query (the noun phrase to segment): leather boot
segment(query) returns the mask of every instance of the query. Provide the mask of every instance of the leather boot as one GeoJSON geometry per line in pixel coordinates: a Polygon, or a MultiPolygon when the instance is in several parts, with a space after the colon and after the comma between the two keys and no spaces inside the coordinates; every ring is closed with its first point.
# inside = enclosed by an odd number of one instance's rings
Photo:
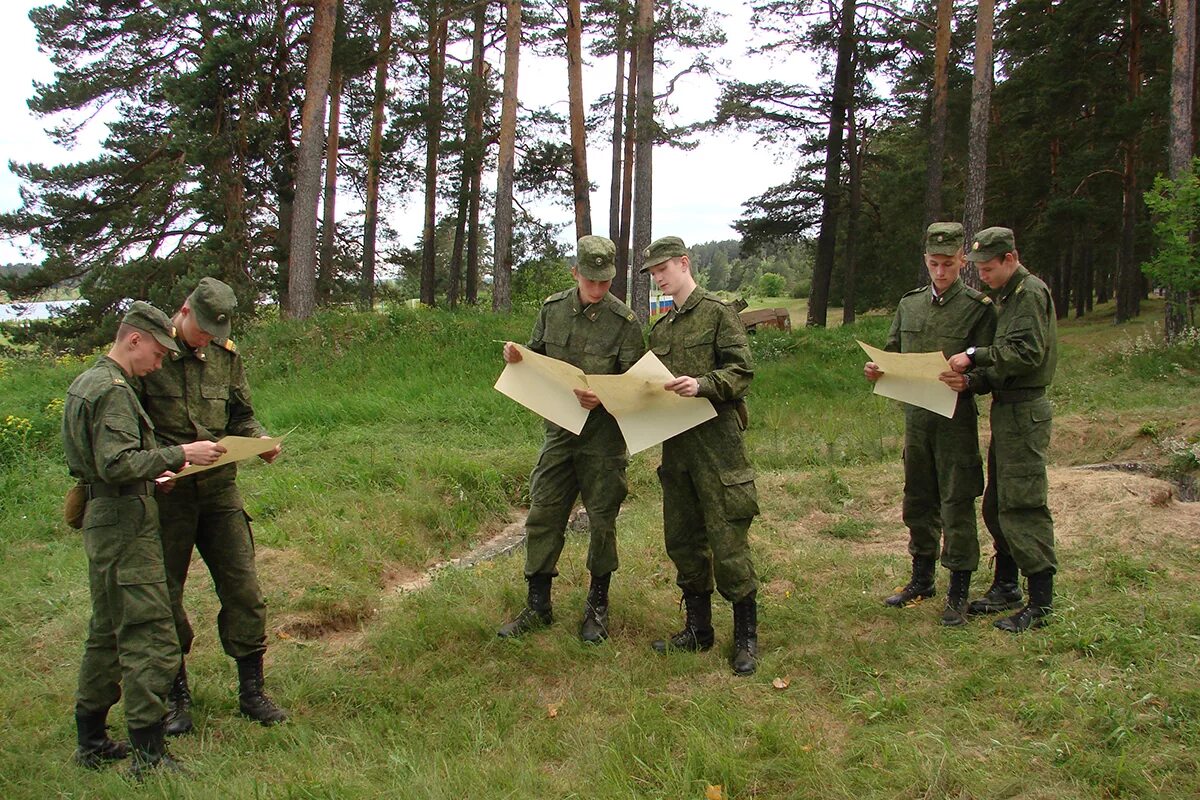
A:
{"type": "Polygon", "coordinates": [[[982,597],[970,602],[968,606],[968,614],[993,614],[1020,607],[1024,599],[1018,581],[1018,569],[1015,561],[1011,555],[997,552],[995,556],[995,572],[992,584],[982,597]]]}
{"type": "Polygon", "coordinates": [[[715,642],[715,635],[712,627],[711,592],[699,593],[690,593],[684,592],[682,600],[686,615],[684,628],[666,640],[656,640],[651,645],[656,652],[665,653],[671,650],[682,650],[696,652],[709,650],[715,642]]]}
{"type": "Polygon", "coordinates": [[[934,575],[936,567],[936,559],[918,556],[912,556],[912,573],[909,583],[902,588],[896,593],[886,598],[884,602],[889,606],[896,607],[902,607],[917,599],[931,597],[936,594],[934,575]]]}
{"type": "Polygon", "coordinates": [[[1041,627],[1046,624],[1047,618],[1052,611],[1054,570],[1047,570],[1028,576],[1029,602],[1014,615],[996,621],[992,624],[999,629],[1013,633],[1021,633],[1028,629],[1041,627]]]}
{"type": "Polygon", "coordinates": [[[77,707],[75,713],[78,747],[74,755],[75,764],[90,769],[99,769],[105,762],[123,759],[129,755],[128,743],[111,740],[106,731],[107,709],[99,712],[88,712],[77,707]]]}
{"type": "Polygon", "coordinates": [[[582,641],[590,643],[599,643],[608,637],[608,607],[609,603],[608,594],[611,577],[611,573],[603,575],[592,575],[590,587],[587,599],[585,603],[585,610],[579,634],[582,641]]]}
{"type": "Polygon", "coordinates": [[[168,695],[169,710],[164,719],[164,733],[168,736],[175,736],[189,733],[193,728],[193,721],[190,713],[191,697],[188,684],[185,664],[181,661],[180,667],[168,695]]]}
{"type": "Polygon", "coordinates": [[[262,652],[237,659],[239,682],[239,707],[242,714],[264,725],[269,726],[285,721],[288,715],[286,711],[275,704],[264,692],[263,655],[262,652]]]}
{"type": "Polygon", "coordinates": [[[526,578],[528,585],[527,604],[516,618],[500,627],[496,635],[502,638],[513,638],[551,624],[553,620],[551,598],[551,588],[552,576],[547,574],[536,574],[526,578]]]}
{"type": "Polygon", "coordinates": [[[186,769],[168,753],[164,739],[163,723],[160,722],[149,727],[129,730],[132,747],[132,761],[129,772],[134,779],[140,782],[152,771],[159,770],[180,774],[186,774],[186,769]]]}
{"type": "Polygon", "coordinates": [[[972,571],[952,571],[945,607],[942,614],[941,623],[946,626],[960,626],[967,622],[969,588],[972,571]]]}
{"type": "Polygon", "coordinates": [[[745,598],[732,606],[733,616],[734,655],[731,661],[732,670],[738,675],[749,675],[755,673],[757,657],[757,615],[756,592],[752,592],[745,598]]]}

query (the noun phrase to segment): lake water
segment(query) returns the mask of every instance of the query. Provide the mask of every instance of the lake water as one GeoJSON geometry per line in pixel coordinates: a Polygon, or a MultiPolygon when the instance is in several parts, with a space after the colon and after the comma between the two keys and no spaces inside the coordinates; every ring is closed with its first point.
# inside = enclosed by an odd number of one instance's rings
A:
{"type": "Polygon", "coordinates": [[[81,302],[75,299],[74,301],[53,301],[7,304],[0,304],[0,322],[18,320],[44,320],[50,318],[52,310],[69,308],[81,302]]]}

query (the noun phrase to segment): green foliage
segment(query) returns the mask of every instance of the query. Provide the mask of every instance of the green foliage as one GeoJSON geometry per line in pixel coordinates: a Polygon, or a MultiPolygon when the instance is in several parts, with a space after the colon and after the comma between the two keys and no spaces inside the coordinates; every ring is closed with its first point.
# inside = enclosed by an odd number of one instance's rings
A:
{"type": "Polygon", "coordinates": [[[771,272],[762,274],[758,281],[758,290],[761,295],[769,297],[779,297],[785,295],[786,283],[785,278],[781,275],[771,272]]]}
{"type": "Polygon", "coordinates": [[[1195,159],[1190,171],[1174,180],[1161,175],[1156,178],[1152,189],[1145,194],[1145,201],[1155,219],[1154,230],[1159,246],[1150,260],[1142,264],[1142,270],[1155,284],[1182,292],[1191,293],[1200,290],[1200,241],[1197,236],[1200,226],[1200,159],[1195,159]]]}

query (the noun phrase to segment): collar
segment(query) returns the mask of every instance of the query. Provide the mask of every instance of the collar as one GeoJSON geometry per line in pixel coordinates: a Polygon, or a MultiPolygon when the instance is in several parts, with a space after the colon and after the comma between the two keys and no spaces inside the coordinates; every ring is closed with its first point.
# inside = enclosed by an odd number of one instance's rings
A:
{"type": "Polygon", "coordinates": [[[179,351],[169,353],[168,357],[174,363],[188,357],[194,357],[203,362],[207,362],[207,347],[193,348],[188,345],[181,336],[176,335],[176,342],[179,347],[179,351]]]}
{"type": "Polygon", "coordinates": [[[689,295],[687,299],[681,306],[677,305],[673,309],[676,314],[686,313],[696,306],[703,298],[705,292],[700,286],[696,286],[689,295]]]}
{"type": "Polygon", "coordinates": [[[950,285],[942,294],[938,294],[932,282],[929,285],[931,297],[931,303],[934,305],[942,306],[949,302],[955,296],[962,291],[963,283],[961,278],[956,278],[955,282],[950,285]]]}
{"type": "Polygon", "coordinates": [[[573,314],[582,314],[591,321],[595,321],[607,303],[609,295],[606,293],[604,297],[598,302],[585,306],[584,307],[577,289],[570,294],[570,306],[573,314]]]}
{"type": "Polygon", "coordinates": [[[1010,298],[1012,294],[1018,290],[1025,280],[1030,274],[1026,268],[1022,265],[1018,265],[1017,269],[1006,284],[998,290],[994,290],[994,300],[998,303],[1006,302],[1010,298]]]}

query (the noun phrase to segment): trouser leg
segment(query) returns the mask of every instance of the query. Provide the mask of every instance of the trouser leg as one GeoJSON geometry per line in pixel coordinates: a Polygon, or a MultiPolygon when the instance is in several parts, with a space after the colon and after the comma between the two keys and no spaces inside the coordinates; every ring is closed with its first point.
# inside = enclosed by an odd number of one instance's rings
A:
{"type": "Polygon", "coordinates": [[[942,521],[940,514],[939,484],[934,445],[934,431],[930,426],[935,424],[917,409],[908,409],[906,413],[906,428],[903,460],[905,481],[902,509],[902,518],[909,531],[908,551],[911,556],[926,559],[936,559],[941,545],[942,521]]]}
{"type": "Polygon", "coordinates": [[[688,472],[660,467],[658,471],[663,493],[664,544],[668,556],[676,567],[678,585],[685,594],[708,594],[714,590],[713,557],[709,544],[701,502],[688,472]]]}
{"type": "Polygon", "coordinates": [[[556,566],[565,542],[565,530],[570,513],[579,494],[579,483],[570,453],[543,451],[531,476],[530,489],[530,511],[526,521],[526,550],[525,573],[527,577],[539,574],[558,576],[556,566]]]}
{"type": "Polygon", "coordinates": [[[194,638],[194,632],[184,605],[184,592],[197,535],[200,515],[196,485],[197,477],[182,478],[172,492],[157,498],[164,564],[166,570],[172,614],[182,653],[190,653],[194,638]]]}
{"type": "Polygon", "coordinates": [[[992,417],[992,438],[996,459],[996,520],[1013,558],[1026,576],[1056,570],[1057,564],[1054,543],[1053,521],[1048,506],[1048,484],[1046,461],[1051,431],[1049,399],[1042,398],[1032,401],[994,406],[992,417]]]}
{"type": "Polygon", "coordinates": [[[597,576],[607,575],[619,568],[616,539],[616,521],[622,503],[629,492],[625,473],[627,461],[625,456],[602,456],[584,453],[576,456],[574,460],[582,501],[588,513],[589,539],[587,566],[590,573],[597,576]]]}

